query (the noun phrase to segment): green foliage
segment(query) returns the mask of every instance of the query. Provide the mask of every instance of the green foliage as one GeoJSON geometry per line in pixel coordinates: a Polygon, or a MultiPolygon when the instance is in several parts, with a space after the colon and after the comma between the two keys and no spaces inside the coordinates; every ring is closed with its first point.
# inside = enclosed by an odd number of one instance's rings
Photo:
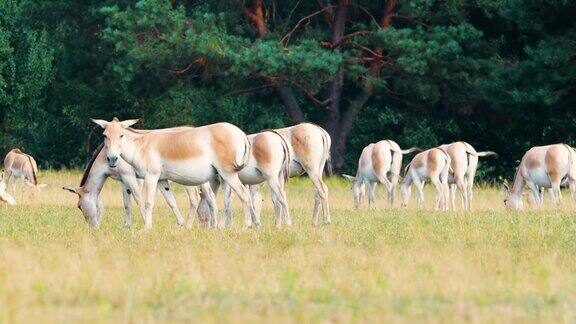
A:
{"type": "Polygon", "coordinates": [[[290,124],[284,105],[273,87],[261,87],[268,80],[280,81],[290,87],[306,118],[322,125],[328,108],[312,101],[311,96],[321,99],[329,97],[334,78],[343,74],[341,107],[354,100],[367,83],[374,87],[373,95],[359,114],[347,142],[344,171],[355,169],[359,153],[366,144],[386,138],[395,139],[402,147],[415,146],[427,147],[455,140],[466,140],[478,148],[498,151],[502,157],[497,161],[483,161],[479,174],[487,178],[509,173],[526,149],[534,145],[556,142],[576,143],[572,130],[576,120],[576,67],[574,63],[576,48],[575,3],[567,0],[449,1],[418,0],[400,1],[390,28],[379,28],[377,23],[387,1],[351,1],[344,34],[360,33],[336,48],[325,45],[333,38],[328,11],[302,19],[318,11],[325,1],[264,0],[267,11],[267,35],[258,35],[241,10],[240,3],[248,5],[249,1],[209,1],[125,0],[121,1],[71,0],[39,1],[8,0],[0,2],[0,117],[5,125],[4,147],[21,146],[38,157],[43,166],[79,166],[102,139],[88,121],[90,117],[142,117],[141,127],[153,128],[187,124],[199,125],[219,121],[231,121],[249,132],[290,124]],[[375,48],[382,48],[382,67],[377,76],[371,74],[371,62],[375,48]],[[254,88],[257,92],[237,91],[254,88]]]}
{"type": "Polygon", "coordinates": [[[17,142],[19,138],[29,139],[33,138],[42,114],[42,109],[40,101],[44,89],[52,77],[52,50],[49,46],[46,32],[31,29],[25,22],[23,8],[18,1],[7,0],[0,3],[0,122],[3,134],[2,143],[3,147],[7,148],[17,142]]]}

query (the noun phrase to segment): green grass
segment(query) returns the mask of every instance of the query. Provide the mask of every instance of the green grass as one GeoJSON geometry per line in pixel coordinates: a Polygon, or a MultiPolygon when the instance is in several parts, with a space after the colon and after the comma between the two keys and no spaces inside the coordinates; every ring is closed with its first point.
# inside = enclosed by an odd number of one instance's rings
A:
{"type": "MultiPolygon", "coordinates": [[[[160,197],[154,215],[154,229],[144,232],[139,212],[134,211],[135,225],[129,229],[122,228],[123,216],[120,187],[110,180],[103,191],[106,210],[102,228],[97,231],[88,230],[76,206],[75,196],[60,189],[62,185],[78,184],[81,174],[77,172],[44,173],[42,181],[50,184],[38,196],[16,194],[19,205],[15,207],[0,205],[0,322],[44,321],[121,322],[229,321],[234,322],[349,322],[414,321],[451,322],[576,321],[576,221],[572,203],[567,198],[558,212],[547,205],[542,211],[508,212],[504,210],[501,191],[489,188],[476,189],[473,212],[435,212],[430,209],[418,210],[412,205],[406,209],[386,209],[382,191],[378,190],[378,205],[375,210],[354,211],[348,184],[336,179],[329,179],[333,224],[326,227],[311,227],[312,189],[307,179],[293,179],[289,184],[288,197],[294,224],[293,228],[276,230],[273,225],[273,209],[266,189],[261,230],[244,230],[240,205],[235,203],[234,226],[224,230],[185,229],[177,227],[174,217],[160,197]]],[[[179,206],[186,212],[188,207],[182,190],[178,189],[179,206]]],[[[433,205],[433,192],[427,191],[427,205],[433,205]]]]}

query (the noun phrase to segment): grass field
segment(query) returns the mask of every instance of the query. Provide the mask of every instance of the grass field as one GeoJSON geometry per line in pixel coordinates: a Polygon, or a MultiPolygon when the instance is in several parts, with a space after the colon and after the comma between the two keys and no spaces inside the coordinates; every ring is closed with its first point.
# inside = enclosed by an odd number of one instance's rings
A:
{"type": "MultiPolygon", "coordinates": [[[[17,194],[18,207],[0,206],[0,322],[172,322],[192,320],[214,322],[379,322],[383,321],[478,322],[546,321],[576,322],[576,219],[573,206],[566,193],[562,210],[554,210],[548,205],[542,211],[508,212],[504,210],[501,190],[486,188],[476,189],[473,212],[433,212],[433,191],[427,190],[428,210],[385,208],[382,187],[378,192],[378,207],[374,210],[353,211],[349,184],[337,179],[329,179],[333,224],[326,227],[311,228],[312,189],[307,179],[292,179],[287,190],[294,226],[290,229],[276,230],[273,226],[273,209],[266,190],[261,230],[244,229],[240,206],[235,202],[234,227],[223,230],[184,229],[177,227],[175,219],[160,197],[154,215],[154,229],[144,233],[139,213],[135,211],[135,225],[129,229],[122,228],[123,212],[119,184],[109,180],[104,191],[106,212],[101,230],[89,231],[76,206],[76,197],[60,189],[62,185],[78,185],[80,172],[44,172],[41,179],[50,185],[35,197],[17,194]]],[[[184,193],[178,188],[179,206],[187,212],[184,193]]]]}

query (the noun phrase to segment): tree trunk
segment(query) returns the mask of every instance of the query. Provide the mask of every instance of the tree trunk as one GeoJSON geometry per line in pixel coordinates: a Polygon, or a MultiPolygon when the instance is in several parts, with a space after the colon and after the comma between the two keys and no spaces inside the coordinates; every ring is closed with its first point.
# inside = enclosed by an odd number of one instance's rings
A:
{"type": "MultiPolygon", "coordinates": [[[[299,123],[305,120],[304,115],[294,94],[290,87],[284,84],[280,81],[276,81],[271,78],[263,78],[265,82],[273,85],[284,105],[288,115],[294,123],[299,123]]],[[[265,13],[266,9],[263,0],[250,0],[247,7],[241,6],[242,13],[255,29],[257,32],[259,38],[267,37],[268,31],[265,13]]]]}
{"type": "MultiPolygon", "coordinates": [[[[343,165],[347,139],[359,112],[366,104],[373,94],[373,86],[367,79],[364,83],[361,93],[352,100],[345,111],[342,112],[340,105],[343,83],[343,74],[339,73],[332,85],[331,94],[332,103],[326,119],[326,127],[332,139],[332,146],[331,150],[332,160],[332,169],[340,169],[343,165]]],[[[342,38],[344,30],[344,25],[346,17],[345,12],[347,5],[347,0],[341,0],[338,6],[334,26],[333,44],[337,44],[342,38]],[[340,12],[344,15],[339,16],[340,12]],[[341,7],[345,9],[340,11],[341,7]]],[[[386,4],[379,22],[381,28],[390,28],[392,20],[397,2],[397,0],[389,0],[386,4]]],[[[382,67],[381,57],[383,53],[383,48],[376,48],[374,51],[378,58],[374,60],[370,67],[370,75],[374,77],[378,77],[382,67]]]]}
{"type": "MultiPolygon", "coordinates": [[[[331,154],[331,165],[328,166],[328,170],[340,169],[343,165],[347,139],[359,112],[372,96],[373,88],[369,81],[365,81],[360,94],[350,102],[347,109],[343,110],[341,105],[344,82],[344,73],[341,69],[335,76],[330,87],[330,103],[322,121],[322,124],[331,137],[332,141],[331,154]]],[[[287,85],[270,78],[264,78],[265,82],[273,85],[284,105],[287,113],[295,123],[304,122],[304,116],[297,100],[291,88],[287,85]]],[[[247,7],[241,6],[243,14],[256,30],[260,38],[265,37],[268,33],[265,15],[265,8],[263,0],[250,0],[247,7]]],[[[330,25],[332,29],[332,44],[338,44],[344,36],[349,0],[339,0],[335,10],[327,13],[326,17],[329,18],[330,14],[335,13],[330,25]]],[[[388,0],[384,9],[379,23],[381,28],[389,28],[394,15],[397,0],[388,0]]],[[[381,56],[384,51],[380,48],[376,48],[374,52],[378,55],[370,67],[370,74],[375,77],[379,76],[382,65],[381,56]]],[[[340,51],[337,46],[334,51],[340,51]]]]}
{"type": "Polygon", "coordinates": [[[4,108],[3,111],[4,112],[2,118],[2,148],[3,152],[8,152],[9,148],[8,145],[8,126],[9,122],[8,121],[8,117],[7,108],[4,108]]]}
{"type": "MultiPolygon", "coordinates": [[[[341,100],[344,81],[344,73],[341,69],[336,75],[330,87],[330,104],[325,116],[324,125],[332,140],[331,153],[331,161],[328,170],[332,171],[341,167],[344,162],[343,157],[341,129],[340,125],[341,119],[341,100]]],[[[335,44],[341,41],[344,34],[349,0],[339,0],[336,10],[333,25],[332,43],[335,44]]],[[[335,51],[339,51],[338,47],[335,51]]]]}
{"type": "Polygon", "coordinates": [[[291,88],[281,83],[275,83],[275,87],[282,101],[289,116],[294,123],[300,123],[305,120],[304,115],[294,94],[291,88]]]}

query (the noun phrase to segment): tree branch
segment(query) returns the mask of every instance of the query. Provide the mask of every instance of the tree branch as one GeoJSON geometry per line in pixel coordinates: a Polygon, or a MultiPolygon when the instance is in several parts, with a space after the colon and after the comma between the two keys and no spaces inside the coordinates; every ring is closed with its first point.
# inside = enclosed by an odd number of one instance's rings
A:
{"type": "Polygon", "coordinates": [[[265,84],[263,85],[262,85],[250,88],[242,89],[235,90],[227,93],[222,96],[224,97],[228,97],[240,94],[249,93],[258,91],[272,87],[273,87],[273,84],[265,84]]]}
{"type": "Polygon", "coordinates": [[[320,100],[317,98],[310,92],[304,87],[298,84],[294,83],[292,83],[292,85],[304,93],[316,106],[321,107],[325,107],[329,105],[333,99],[329,98],[328,98],[324,100],[320,100]]]}
{"type": "Polygon", "coordinates": [[[327,6],[317,11],[300,19],[293,29],[289,32],[281,39],[280,43],[286,46],[290,39],[290,38],[295,31],[306,21],[308,21],[315,16],[335,6],[327,6]]]}
{"type": "Polygon", "coordinates": [[[350,4],[356,8],[360,9],[363,12],[370,18],[377,27],[378,29],[382,29],[381,28],[378,22],[375,18],[369,11],[369,10],[362,6],[357,4],[350,4]]]}
{"type": "Polygon", "coordinates": [[[362,35],[367,35],[373,33],[370,31],[363,30],[365,31],[358,31],[342,36],[338,42],[333,43],[327,42],[323,42],[322,45],[331,49],[334,49],[349,41],[352,38],[362,35]]]}
{"type": "Polygon", "coordinates": [[[167,70],[168,72],[179,75],[183,74],[189,71],[195,63],[195,61],[193,61],[189,63],[185,68],[177,70],[167,70]]]}
{"type": "Polygon", "coordinates": [[[266,12],[263,0],[251,0],[249,8],[247,8],[242,0],[238,0],[240,7],[242,13],[251,24],[253,25],[257,32],[259,37],[261,38],[265,37],[268,33],[268,29],[266,25],[266,12]]]}
{"type": "Polygon", "coordinates": [[[204,57],[200,56],[188,64],[185,68],[176,70],[172,70],[168,69],[167,71],[170,73],[172,73],[178,75],[184,74],[187,72],[196,64],[202,65],[203,64],[207,61],[206,60],[204,57]]]}

